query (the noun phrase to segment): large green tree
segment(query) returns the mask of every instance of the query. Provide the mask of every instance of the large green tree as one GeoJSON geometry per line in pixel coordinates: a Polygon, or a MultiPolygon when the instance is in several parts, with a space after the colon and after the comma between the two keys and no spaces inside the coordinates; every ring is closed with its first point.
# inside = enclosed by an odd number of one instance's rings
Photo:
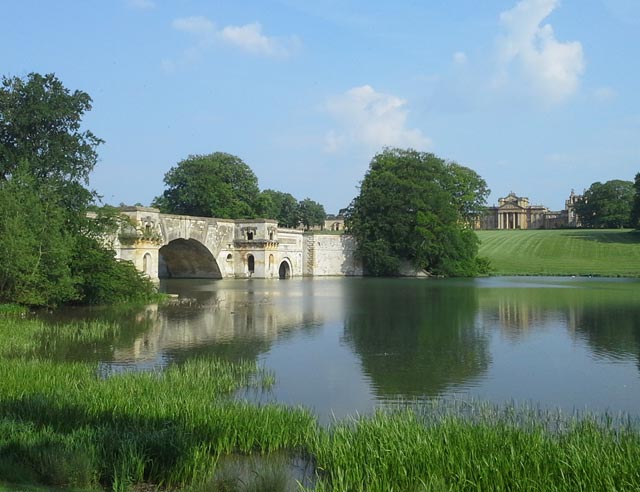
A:
{"type": "Polygon", "coordinates": [[[307,230],[314,226],[323,226],[326,216],[325,210],[323,205],[309,198],[299,201],[299,215],[300,221],[307,230]]]}
{"type": "Polygon", "coordinates": [[[3,77],[0,92],[0,179],[7,180],[22,162],[28,162],[30,173],[39,182],[57,182],[61,185],[66,184],[87,183],[89,175],[97,161],[97,146],[103,142],[90,131],[81,129],[82,115],[91,109],[91,98],[85,92],[79,91],[70,92],[54,74],[41,75],[36,73],[31,73],[24,79],[3,77]]]}
{"type": "Polygon", "coordinates": [[[366,273],[373,275],[397,275],[404,261],[436,275],[465,276],[478,274],[483,264],[477,260],[478,240],[469,225],[481,211],[488,192],[485,181],[472,170],[452,162],[448,162],[432,154],[400,149],[386,149],[374,157],[361,185],[359,196],[354,199],[347,212],[346,225],[358,242],[358,248],[366,273]]]}
{"type": "Polygon", "coordinates": [[[14,302],[32,305],[56,305],[68,302],[95,303],[148,298],[154,287],[131,266],[116,261],[114,252],[102,246],[101,236],[106,230],[104,225],[114,220],[92,220],[87,217],[86,211],[96,198],[96,194],[87,188],[89,175],[97,162],[97,147],[102,141],[90,132],[81,129],[82,116],[91,108],[91,98],[82,91],[70,92],[54,74],[42,75],[33,73],[24,78],[3,78],[0,90],[0,302],[14,302]]]}
{"type": "Polygon", "coordinates": [[[223,152],[216,152],[208,155],[191,155],[169,170],[164,177],[166,188],[162,195],[155,198],[152,204],[165,213],[224,218],[254,218],[260,214],[260,206],[258,182],[251,168],[238,157],[223,152]]]}
{"type": "Polygon", "coordinates": [[[0,183],[0,302],[12,302],[29,305],[54,305],[77,298],[76,283],[71,267],[75,249],[75,236],[69,231],[68,222],[69,213],[57,203],[56,189],[43,185],[37,186],[34,177],[29,174],[27,165],[13,169],[11,177],[0,183]]]}
{"type": "Polygon", "coordinates": [[[631,217],[631,226],[637,229],[640,229],[640,173],[637,173],[635,177],[634,184],[634,196],[631,217]]]}
{"type": "Polygon", "coordinates": [[[297,227],[300,221],[299,204],[295,197],[288,193],[268,189],[262,191],[260,195],[260,203],[261,215],[265,218],[276,219],[279,225],[283,227],[293,228],[297,227]]]}
{"type": "Polygon", "coordinates": [[[598,182],[593,183],[585,192],[581,200],[576,203],[575,209],[583,226],[590,228],[617,228],[630,227],[634,196],[634,185],[631,181],[617,180],[612,180],[604,183],[598,182]]]}

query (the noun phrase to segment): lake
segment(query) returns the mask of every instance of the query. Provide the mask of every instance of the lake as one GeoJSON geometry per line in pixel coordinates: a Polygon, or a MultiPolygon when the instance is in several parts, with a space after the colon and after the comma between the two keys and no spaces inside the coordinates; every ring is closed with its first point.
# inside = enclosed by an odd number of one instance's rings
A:
{"type": "MultiPolygon", "coordinates": [[[[104,344],[57,354],[66,359],[97,360],[105,374],[126,370],[153,370],[197,356],[255,360],[275,373],[276,385],[269,393],[241,395],[261,402],[276,401],[313,408],[323,422],[357,413],[367,413],[378,406],[435,398],[525,403],[545,408],[560,408],[569,412],[576,410],[626,412],[640,416],[640,280],[634,279],[535,277],[498,277],[475,279],[297,278],[286,280],[163,280],[161,290],[190,300],[137,313],[117,313],[101,310],[90,312],[90,316],[115,318],[129,327],[122,335],[104,344]]],[[[64,317],[88,316],[86,311],[64,312],[64,317]]]]}

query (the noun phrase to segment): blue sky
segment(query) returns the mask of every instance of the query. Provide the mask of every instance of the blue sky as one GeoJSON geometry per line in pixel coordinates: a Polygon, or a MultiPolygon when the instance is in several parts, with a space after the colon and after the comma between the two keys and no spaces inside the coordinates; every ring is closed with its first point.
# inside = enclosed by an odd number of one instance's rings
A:
{"type": "Polygon", "coordinates": [[[373,155],[387,145],[428,151],[476,170],[491,188],[490,204],[511,191],[558,210],[573,187],[578,193],[595,181],[633,178],[640,169],[640,0],[416,0],[412,1],[264,0],[229,1],[201,0],[2,0],[0,73],[9,76],[55,72],[68,88],[84,90],[93,98],[93,110],[85,116],[85,126],[107,142],[99,148],[100,158],[90,182],[108,204],[149,202],[164,190],[163,175],[187,155],[223,151],[240,156],[256,173],[261,189],[270,188],[317,200],[332,214],[350,203],[373,155]]]}

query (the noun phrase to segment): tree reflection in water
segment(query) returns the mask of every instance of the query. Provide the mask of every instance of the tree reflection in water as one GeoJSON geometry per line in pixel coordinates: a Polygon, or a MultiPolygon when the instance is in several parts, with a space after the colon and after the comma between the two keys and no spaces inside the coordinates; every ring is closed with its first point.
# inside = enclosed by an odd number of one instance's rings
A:
{"type": "Polygon", "coordinates": [[[476,322],[476,315],[478,307],[477,290],[470,281],[448,281],[405,279],[396,279],[386,282],[363,282],[361,288],[350,291],[350,314],[345,321],[344,339],[359,356],[364,370],[371,379],[377,396],[384,399],[420,396],[436,396],[455,387],[463,387],[482,375],[490,364],[487,336],[476,322]]]}

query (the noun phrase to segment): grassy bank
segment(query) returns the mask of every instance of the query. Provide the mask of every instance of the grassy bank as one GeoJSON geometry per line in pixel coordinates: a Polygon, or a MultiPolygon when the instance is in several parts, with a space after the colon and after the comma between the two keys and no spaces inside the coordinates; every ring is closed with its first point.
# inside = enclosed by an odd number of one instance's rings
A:
{"type": "Polygon", "coordinates": [[[500,231],[477,231],[478,236],[481,241],[479,255],[489,259],[494,270],[493,274],[502,275],[572,275],[621,276],[640,277],[640,233],[626,230],[502,230],[500,231]]]}
{"type": "Polygon", "coordinates": [[[557,413],[484,405],[423,405],[338,422],[324,429],[308,411],[277,405],[255,406],[229,397],[239,388],[266,389],[273,383],[273,375],[249,363],[230,363],[214,359],[196,359],[160,372],[118,374],[101,379],[94,364],[50,361],[42,353],[40,344],[54,332],[57,336],[86,343],[112,334],[119,327],[98,322],[52,326],[36,321],[0,315],[0,480],[7,482],[96,489],[137,490],[143,485],[197,491],[291,490],[291,459],[296,457],[311,465],[315,491],[414,491],[529,490],[533,491],[640,490],[640,431],[635,423],[601,417],[567,418],[557,413]]]}

